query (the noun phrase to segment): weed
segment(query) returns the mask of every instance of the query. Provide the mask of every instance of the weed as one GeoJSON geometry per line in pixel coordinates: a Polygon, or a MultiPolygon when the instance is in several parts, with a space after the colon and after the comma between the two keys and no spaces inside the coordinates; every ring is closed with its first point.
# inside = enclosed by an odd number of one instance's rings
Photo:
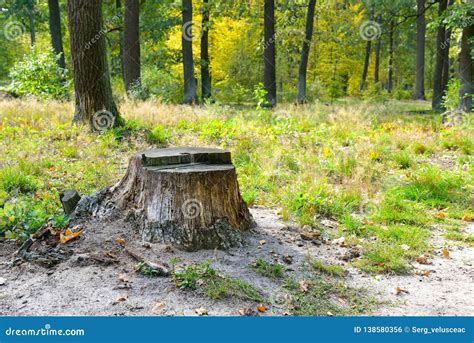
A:
{"type": "Polygon", "coordinates": [[[284,265],[277,263],[271,263],[264,260],[260,258],[259,258],[249,265],[251,266],[250,267],[257,272],[262,275],[273,279],[282,278],[284,275],[286,268],[284,265]]]}

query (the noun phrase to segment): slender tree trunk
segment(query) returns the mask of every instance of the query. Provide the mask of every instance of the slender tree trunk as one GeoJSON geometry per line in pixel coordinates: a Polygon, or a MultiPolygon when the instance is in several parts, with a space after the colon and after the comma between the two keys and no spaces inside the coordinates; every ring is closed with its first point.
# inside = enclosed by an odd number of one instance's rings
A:
{"type": "MultiPolygon", "coordinates": [[[[120,70],[120,74],[125,85],[124,69],[123,50],[123,38],[124,40],[123,34],[123,30],[119,30],[119,50],[120,70]]],[[[121,19],[122,17],[122,5],[121,0],[116,0],[116,7],[117,15],[119,15],[121,19]]]]}
{"type": "Polygon", "coordinates": [[[305,36],[303,43],[300,63],[299,67],[298,80],[298,103],[302,104],[306,102],[306,91],[307,71],[308,61],[312,38],[313,33],[314,19],[316,0],[310,0],[309,2],[306,21],[305,36]]]}
{"type": "Polygon", "coordinates": [[[448,84],[450,76],[450,64],[449,55],[451,36],[452,30],[450,29],[446,29],[445,34],[444,44],[443,55],[443,67],[441,81],[441,92],[443,96],[447,93],[448,84]]]}
{"type": "Polygon", "coordinates": [[[52,44],[53,49],[56,56],[58,56],[57,62],[60,69],[65,69],[65,61],[62,38],[60,12],[58,0],[48,0],[49,16],[49,25],[52,44]]]}
{"type": "Polygon", "coordinates": [[[183,59],[184,81],[184,95],[183,104],[192,104],[197,103],[196,86],[196,81],[194,73],[193,48],[192,47],[192,0],[182,0],[182,49],[183,59]]]}
{"type": "MultiPolygon", "coordinates": [[[[371,39],[367,39],[366,45],[365,58],[362,76],[360,86],[360,91],[362,91],[365,89],[365,85],[367,77],[370,59],[371,49],[371,39]]],[[[374,10],[373,5],[370,9],[370,20],[373,21],[374,17],[374,10]]]]}
{"type": "Polygon", "coordinates": [[[31,46],[34,46],[36,43],[36,33],[34,19],[34,4],[32,0],[29,0],[28,5],[28,12],[29,26],[30,32],[31,46]]]}
{"type": "Polygon", "coordinates": [[[206,99],[211,98],[211,83],[210,68],[209,50],[209,7],[208,0],[203,0],[202,26],[201,45],[201,76],[202,96],[203,100],[206,99]]]}
{"type": "Polygon", "coordinates": [[[113,99],[107,60],[102,13],[102,0],[67,0],[70,41],[75,93],[75,110],[73,122],[88,124],[94,130],[101,131],[120,124],[120,118],[117,108],[113,99]]]}
{"type": "Polygon", "coordinates": [[[133,86],[140,83],[140,71],[141,67],[140,62],[140,49],[139,26],[139,0],[125,0],[124,5],[124,44],[123,51],[124,73],[125,88],[129,96],[133,86]]]}
{"type": "Polygon", "coordinates": [[[390,22],[389,37],[389,51],[388,72],[388,84],[387,89],[389,93],[391,93],[393,89],[393,73],[394,67],[393,63],[394,45],[394,35],[395,25],[393,20],[392,18],[390,22]]]}
{"type": "Polygon", "coordinates": [[[264,87],[267,93],[266,98],[269,107],[274,107],[277,102],[276,70],[276,52],[275,43],[276,39],[275,32],[275,5],[274,0],[264,0],[264,87]]]}
{"type": "MultiPolygon", "coordinates": [[[[375,62],[374,79],[374,83],[378,83],[379,81],[380,60],[381,50],[381,46],[382,40],[381,35],[378,36],[375,52],[375,62]]],[[[378,16],[377,21],[380,26],[382,25],[382,13],[379,13],[378,16]]]]}
{"type": "Polygon", "coordinates": [[[424,11],[425,11],[425,0],[417,0],[417,17],[416,24],[417,28],[416,43],[416,69],[415,74],[416,80],[415,85],[415,89],[413,97],[414,100],[424,100],[425,98],[424,80],[425,58],[425,51],[426,23],[424,11]]]}
{"type": "Polygon", "coordinates": [[[472,107],[472,95],[474,92],[473,77],[474,65],[473,67],[474,56],[471,55],[471,47],[469,42],[474,38],[474,23],[469,26],[463,28],[461,42],[461,48],[459,62],[459,72],[461,83],[459,94],[459,109],[467,112],[471,111],[472,107]]]}
{"type": "MultiPolygon", "coordinates": [[[[446,35],[446,31],[445,26],[442,22],[438,27],[437,33],[436,44],[436,49],[437,53],[433,79],[433,85],[432,108],[434,110],[442,110],[443,84],[442,86],[443,79],[443,73],[445,54],[446,43],[445,41],[446,35]]],[[[439,8],[438,12],[439,16],[442,16],[447,7],[447,0],[439,0],[439,8]]]]}

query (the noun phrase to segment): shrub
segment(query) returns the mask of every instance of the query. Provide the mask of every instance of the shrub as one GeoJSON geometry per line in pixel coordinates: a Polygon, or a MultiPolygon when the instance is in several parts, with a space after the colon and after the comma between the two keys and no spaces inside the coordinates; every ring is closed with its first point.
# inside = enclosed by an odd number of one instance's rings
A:
{"type": "Polygon", "coordinates": [[[71,84],[70,80],[67,77],[66,71],[58,67],[57,62],[58,57],[54,55],[52,51],[40,52],[34,48],[29,53],[24,55],[22,60],[18,61],[12,68],[9,74],[11,82],[6,91],[18,97],[31,96],[41,99],[62,99],[67,98],[71,84]]]}

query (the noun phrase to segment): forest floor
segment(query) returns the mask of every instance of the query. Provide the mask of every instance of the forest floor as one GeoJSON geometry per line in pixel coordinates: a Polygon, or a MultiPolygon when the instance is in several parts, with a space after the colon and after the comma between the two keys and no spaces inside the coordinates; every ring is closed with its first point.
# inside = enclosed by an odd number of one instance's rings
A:
{"type": "Polygon", "coordinates": [[[70,124],[73,110],[72,103],[0,100],[0,314],[15,315],[268,315],[467,315],[473,314],[474,206],[474,121],[471,113],[446,125],[439,114],[431,113],[427,102],[395,101],[376,103],[348,100],[333,104],[285,105],[269,111],[214,105],[195,107],[164,105],[152,102],[122,102],[120,109],[127,121],[124,127],[97,134],[70,124]],[[64,245],[47,237],[30,249],[37,254],[30,261],[14,260],[13,255],[21,243],[40,228],[48,226],[59,232],[70,226],[58,200],[60,190],[75,188],[84,196],[115,183],[124,175],[130,155],[148,147],[197,146],[219,147],[231,150],[243,198],[249,205],[258,227],[247,236],[247,245],[227,251],[203,251],[187,253],[159,244],[142,244],[136,231],[125,222],[82,222],[83,235],[64,245]],[[168,277],[156,277],[136,259],[166,264],[171,271],[168,277]]]}
{"type": "MultiPolygon", "coordinates": [[[[30,263],[11,264],[13,253],[18,247],[7,241],[0,242],[0,274],[4,284],[0,288],[0,314],[5,315],[182,315],[191,316],[206,313],[210,315],[284,315],[309,308],[319,315],[355,314],[415,316],[470,315],[474,314],[474,289],[473,276],[474,249],[460,246],[451,250],[449,258],[443,257],[441,252],[444,242],[439,236],[435,237],[435,252],[429,266],[413,263],[415,270],[430,270],[429,275],[419,275],[415,272],[409,275],[369,275],[351,266],[345,259],[350,248],[330,241],[318,244],[302,239],[295,224],[283,223],[275,210],[255,208],[251,211],[258,225],[244,247],[226,252],[220,251],[204,251],[185,253],[160,244],[143,245],[131,239],[127,225],[107,225],[91,222],[85,228],[87,233],[79,240],[66,247],[71,254],[66,261],[51,268],[46,268],[30,263]],[[202,290],[199,282],[196,290],[179,288],[174,277],[151,277],[136,272],[136,262],[125,250],[131,250],[149,260],[164,263],[175,260],[176,268],[183,268],[207,261],[223,276],[242,281],[256,289],[261,295],[261,299],[250,299],[246,294],[234,296],[225,288],[217,299],[202,290]],[[285,266],[280,275],[263,275],[250,266],[258,259],[285,266]],[[297,291],[288,286],[288,277],[297,282],[297,291]],[[128,237],[124,244],[116,243],[115,238],[128,237]],[[261,302],[266,308],[266,312],[259,312],[257,307],[261,302]],[[311,294],[311,287],[321,287],[316,294],[311,294]],[[333,303],[326,302],[323,297],[332,298],[333,303]],[[318,262],[318,271],[310,264],[318,262]],[[328,287],[316,283],[324,282],[328,287]]],[[[202,282],[206,283],[206,275],[202,275],[202,282]]]]}

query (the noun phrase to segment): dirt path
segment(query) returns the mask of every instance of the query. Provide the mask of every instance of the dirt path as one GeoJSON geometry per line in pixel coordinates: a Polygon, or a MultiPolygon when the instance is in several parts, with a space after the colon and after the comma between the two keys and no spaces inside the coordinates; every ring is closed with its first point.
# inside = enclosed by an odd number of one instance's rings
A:
{"type": "MultiPolygon", "coordinates": [[[[428,277],[415,275],[401,276],[373,276],[360,272],[341,259],[348,249],[334,244],[316,244],[302,240],[294,228],[283,223],[272,209],[252,209],[252,213],[258,224],[258,228],[245,247],[227,252],[218,251],[182,252],[160,244],[140,245],[125,223],[101,227],[94,223],[87,225],[83,238],[64,247],[73,255],[66,261],[48,269],[27,262],[11,267],[11,255],[18,248],[7,241],[0,242],[0,315],[195,315],[195,309],[201,307],[208,309],[210,315],[238,315],[241,308],[254,307],[256,303],[234,299],[213,301],[194,292],[178,289],[169,278],[150,278],[135,273],[133,268],[136,263],[115,241],[117,237],[124,237],[128,248],[138,252],[148,259],[157,261],[168,262],[172,259],[180,259],[180,264],[212,259],[214,268],[230,276],[242,279],[259,288],[271,299],[280,292],[281,284],[259,275],[247,266],[258,257],[268,260],[282,261],[283,256],[288,255],[293,259],[289,272],[297,274],[299,265],[309,256],[327,263],[342,265],[348,272],[346,279],[347,285],[367,288],[376,299],[388,302],[372,314],[381,315],[474,315],[474,292],[473,273],[474,249],[453,245],[450,249],[450,259],[435,255],[432,265],[417,268],[434,270],[428,277]],[[395,296],[396,287],[404,288],[408,293],[395,296]],[[110,259],[96,259],[109,253],[110,259]]],[[[276,306],[270,306],[267,315],[282,315],[286,309],[276,306]]],[[[436,236],[438,249],[445,244],[436,236]]]]}

